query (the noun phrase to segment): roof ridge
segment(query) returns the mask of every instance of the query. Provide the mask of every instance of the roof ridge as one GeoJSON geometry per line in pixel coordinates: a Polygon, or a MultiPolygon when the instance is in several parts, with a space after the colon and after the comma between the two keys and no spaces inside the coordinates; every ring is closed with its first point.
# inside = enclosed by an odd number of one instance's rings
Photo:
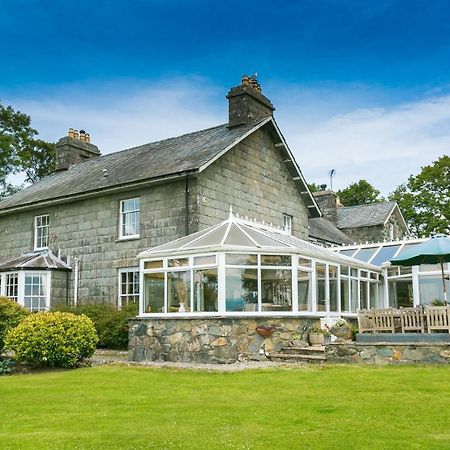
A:
{"type": "Polygon", "coordinates": [[[356,205],[347,206],[343,205],[337,208],[337,212],[338,211],[341,209],[348,208],[346,209],[361,207],[365,207],[374,206],[382,204],[389,204],[398,203],[395,201],[390,200],[386,201],[381,201],[379,202],[366,204],[356,205]]]}

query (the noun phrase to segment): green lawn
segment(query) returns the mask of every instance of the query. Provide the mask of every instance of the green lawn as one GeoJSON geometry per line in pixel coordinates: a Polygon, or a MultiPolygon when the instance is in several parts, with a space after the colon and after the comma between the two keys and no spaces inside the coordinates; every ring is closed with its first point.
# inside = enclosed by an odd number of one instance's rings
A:
{"type": "Polygon", "coordinates": [[[247,449],[252,448],[274,449],[295,448],[363,449],[450,448],[450,367],[371,367],[349,366],[305,367],[286,369],[251,370],[237,373],[213,373],[201,371],[106,366],[69,371],[53,372],[0,378],[0,448],[46,448],[100,448],[106,450],[117,448],[196,448],[205,450],[217,448],[247,449]]]}

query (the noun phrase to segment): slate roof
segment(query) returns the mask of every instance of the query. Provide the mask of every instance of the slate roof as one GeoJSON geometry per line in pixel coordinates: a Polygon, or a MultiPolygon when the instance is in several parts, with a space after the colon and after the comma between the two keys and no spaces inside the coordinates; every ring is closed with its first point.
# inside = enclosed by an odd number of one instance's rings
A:
{"type": "Polygon", "coordinates": [[[255,127],[269,119],[264,118],[258,121],[240,126],[230,128],[225,124],[199,131],[151,143],[125,150],[105,155],[95,160],[90,160],[74,165],[67,170],[58,172],[46,177],[37,183],[9,197],[0,203],[0,210],[25,205],[56,198],[67,197],[147,180],[155,179],[198,169],[216,157],[228,147],[243,137],[255,127]]]}
{"type": "Polygon", "coordinates": [[[389,201],[370,205],[361,205],[348,207],[342,206],[337,209],[337,227],[340,229],[346,229],[363,227],[384,224],[391,214],[396,206],[396,202],[389,201]]]}
{"type": "Polygon", "coordinates": [[[37,253],[34,252],[25,254],[12,260],[0,264],[0,271],[19,269],[43,269],[66,270],[71,270],[67,264],[48,250],[47,252],[37,253]]]}
{"type": "Polygon", "coordinates": [[[332,223],[324,218],[309,218],[309,233],[310,237],[314,238],[321,241],[325,241],[329,243],[339,245],[348,244],[352,244],[353,242],[347,235],[340,230],[332,223]]]}

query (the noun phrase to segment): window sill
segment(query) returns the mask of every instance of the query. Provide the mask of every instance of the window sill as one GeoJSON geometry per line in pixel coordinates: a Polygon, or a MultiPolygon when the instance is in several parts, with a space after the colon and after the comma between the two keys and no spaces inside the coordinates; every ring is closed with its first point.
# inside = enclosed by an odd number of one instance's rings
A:
{"type": "Polygon", "coordinates": [[[127,236],[118,238],[116,241],[117,242],[129,241],[138,240],[140,239],[140,235],[134,235],[132,236],[127,236]]]}

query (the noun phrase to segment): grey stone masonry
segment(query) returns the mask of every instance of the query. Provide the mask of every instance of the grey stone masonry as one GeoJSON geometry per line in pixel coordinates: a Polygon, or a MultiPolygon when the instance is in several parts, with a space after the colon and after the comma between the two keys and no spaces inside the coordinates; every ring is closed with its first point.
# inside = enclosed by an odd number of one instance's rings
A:
{"type": "Polygon", "coordinates": [[[233,208],[233,212],[278,226],[283,226],[283,213],[292,216],[292,234],[299,238],[308,239],[308,213],[306,205],[301,198],[297,187],[285,165],[279,150],[275,146],[269,132],[265,129],[259,129],[246,139],[242,141],[199,175],[197,188],[199,229],[214,225],[228,217],[230,204],[233,208]]]}
{"type": "Polygon", "coordinates": [[[71,166],[87,160],[100,157],[100,153],[98,147],[92,144],[73,137],[62,137],[56,145],[56,169],[57,171],[69,169],[71,166]]]}
{"type": "Polygon", "coordinates": [[[274,317],[274,318],[198,318],[193,319],[181,318],[140,318],[130,319],[129,326],[129,359],[133,361],[165,361],[207,363],[231,363],[248,359],[266,359],[265,353],[279,351],[290,344],[292,340],[299,339],[303,332],[303,328],[314,324],[314,319],[274,317]],[[271,326],[275,329],[269,337],[262,337],[257,331],[258,326],[271,326]]]}
{"type": "Polygon", "coordinates": [[[438,343],[423,343],[419,342],[406,344],[395,343],[368,343],[364,344],[352,342],[350,343],[337,343],[329,344],[326,348],[326,356],[328,362],[341,363],[358,363],[383,365],[394,364],[450,364],[450,343],[446,342],[438,343]]]}

